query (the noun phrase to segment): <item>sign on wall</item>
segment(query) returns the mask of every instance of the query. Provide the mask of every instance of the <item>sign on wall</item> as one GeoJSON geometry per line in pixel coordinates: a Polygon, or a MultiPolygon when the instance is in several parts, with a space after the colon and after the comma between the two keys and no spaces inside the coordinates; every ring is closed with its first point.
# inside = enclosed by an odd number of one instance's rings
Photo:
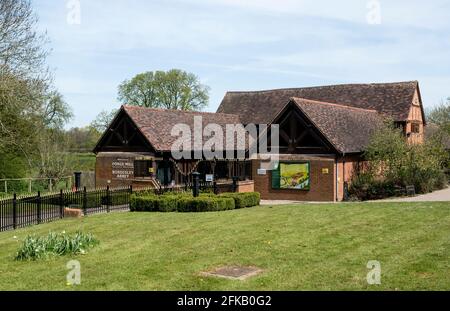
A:
{"type": "Polygon", "coordinates": [[[117,158],[112,160],[112,178],[115,179],[133,179],[134,177],[134,159],[130,158],[117,158]]]}
{"type": "Polygon", "coordinates": [[[310,164],[306,162],[304,163],[280,162],[277,167],[272,170],[272,189],[283,189],[306,190],[310,190],[310,164]]]}

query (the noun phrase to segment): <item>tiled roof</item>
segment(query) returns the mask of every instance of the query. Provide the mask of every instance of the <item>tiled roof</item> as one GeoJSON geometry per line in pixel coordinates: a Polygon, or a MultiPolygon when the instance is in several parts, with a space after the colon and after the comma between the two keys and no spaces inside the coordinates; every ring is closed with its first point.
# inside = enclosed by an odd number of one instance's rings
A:
{"type": "Polygon", "coordinates": [[[321,102],[298,98],[290,99],[295,102],[300,109],[324,135],[337,150],[342,153],[355,153],[363,151],[367,145],[372,134],[375,129],[382,124],[383,120],[378,111],[351,107],[330,103],[321,102]]]}
{"type": "MultiPolygon", "coordinates": [[[[201,116],[203,128],[207,125],[212,123],[217,124],[222,127],[225,136],[225,124],[241,124],[239,116],[235,115],[219,113],[195,112],[175,110],[171,110],[147,108],[135,106],[125,105],[122,107],[126,113],[130,116],[136,125],[156,150],[161,151],[170,151],[173,144],[179,137],[171,136],[172,128],[177,124],[186,124],[190,127],[192,136],[192,143],[193,145],[194,125],[194,116],[201,116]]],[[[205,142],[208,138],[204,138],[205,142]]]]}
{"type": "Polygon", "coordinates": [[[217,111],[221,113],[238,114],[244,124],[253,123],[269,123],[291,98],[295,97],[324,102],[333,103],[360,108],[376,110],[381,113],[385,113],[397,121],[403,121],[407,119],[415,92],[418,86],[418,81],[412,81],[408,82],[387,83],[371,84],[350,84],[326,86],[271,90],[264,91],[242,92],[228,92],[225,96],[217,111]]]}

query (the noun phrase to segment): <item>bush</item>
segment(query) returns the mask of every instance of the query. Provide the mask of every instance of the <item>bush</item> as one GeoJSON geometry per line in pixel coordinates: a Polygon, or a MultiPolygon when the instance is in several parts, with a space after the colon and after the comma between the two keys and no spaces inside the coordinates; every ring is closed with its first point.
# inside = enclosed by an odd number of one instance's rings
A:
{"type": "Polygon", "coordinates": [[[163,195],[158,198],[157,203],[157,210],[161,212],[173,212],[177,211],[178,203],[178,202],[181,197],[179,197],[172,195],[163,195]]]}
{"type": "Polygon", "coordinates": [[[416,193],[421,194],[444,188],[446,185],[443,169],[448,158],[443,146],[442,141],[439,137],[431,137],[423,144],[412,144],[408,143],[401,131],[393,127],[393,121],[389,120],[387,124],[378,128],[372,136],[364,154],[365,159],[370,163],[364,172],[359,172],[353,176],[350,186],[349,193],[351,196],[355,196],[362,200],[377,199],[404,194],[407,186],[414,186],[416,193]]]}
{"type": "Polygon", "coordinates": [[[139,196],[132,194],[130,201],[130,210],[133,211],[158,212],[170,212],[177,211],[177,201],[181,198],[173,195],[163,195],[159,196],[153,195],[143,196],[139,196]]]}
{"type": "Polygon", "coordinates": [[[350,185],[349,190],[349,195],[353,200],[357,199],[365,201],[366,200],[375,200],[384,198],[394,196],[396,195],[398,191],[393,183],[386,180],[377,180],[373,177],[371,173],[368,172],[355,175],[350,185]]]}
{"type": "Polygon", "coordinates": [[[157,211],[157,203],[158,197],[155,195],[140,196],[135,194],[132,194],[130,200],[130,210],[133,211],[143,211],[150,212],[157,211]]]}
{"type": "Polygon", "coordinates": [[[207,193],[201,194],[198,198],[193,198],[191,194],[187,193],[165,193],[167,194],[160,195],[150,194],[145,196],[133,194],[130,200],[130,211],[163,212],[171,212],[175,211],[182,212],[195,212],[218,211],[229,210],[237,208],[253,207],[259,205],[260,201],[260,193],[227,193],[216,196],[218,195],[207,193]]]}
{"type": "Polygon", "coordinates": [[[109,203],[107,197],[108,196],[102,196],[101,200],[101,204],[104,205],[108,205],[108,203],[113,206],[116,205],[123,205],[128,204],[128,195],[130,194],[124,193],[111,193],[109,196],[109,203]]]}
{"type": "Polygon", "coordinates": [[[93,247],[99,243],[92,234],[85,234],[79,231],[72,237],[64,232],[59,234],[51,232],[45,237],[28,236],[26,237],[16,255],[15,260],[33,260],[45,258],[51,255],[58,256],[62,256],[68,254],[74,255],[79,254],[85,254],[87,249],[93,247]]]}
{"type": "Polygon", "coordinates": [[[232,198],[220,197],[211,197],[203,196],[205,197],[189,198],[181,198],[178,202],[178,212],[199,212],[218,211],[231,210],[235,208],[235,202],[232,198]]]}
{"type": "Polygon", "coordinates": [[[260,194],[256,192],[253,192],[249,193],[225,193],[218,196],[221,197],[233,198],[235,202],[236,209],[257,206],[260,204],[260,194]]]}

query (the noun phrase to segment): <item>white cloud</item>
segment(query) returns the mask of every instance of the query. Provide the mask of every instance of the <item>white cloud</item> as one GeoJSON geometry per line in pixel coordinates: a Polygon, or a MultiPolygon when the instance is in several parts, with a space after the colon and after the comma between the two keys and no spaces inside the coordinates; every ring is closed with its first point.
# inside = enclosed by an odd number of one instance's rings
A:
{"type": "MultiPolygon", "coordinates": [[[[213,86],[211,97],[216,100],[222,98],[224,90],[336,83],[389,81],[417,79],[421,81],[425,101],[434,103],[446,95],[449,76],[445,69],[450,67],[448,55],[450,44],[450,4],[443,0],[426,1],[412,0],[381,1],[382,25],[371,26],[366,23],[367,0],[334,1],[330,0],[171,0],[167,1],[111,0],[81,1],[81,25],[67,25],[65,1],[41,0],[36,3],[42,27],[47,29],[52,43],[51,67],[56,67],[56,85],[76,108],[77,118],[76,124],[87,124],[97,112],[116,104],[116,91],[118,83],[140,71],[179,67],[197,73],[202,80],[213,86]]],[[[219,102],[211,102],[211,111],[219,102]]]]}

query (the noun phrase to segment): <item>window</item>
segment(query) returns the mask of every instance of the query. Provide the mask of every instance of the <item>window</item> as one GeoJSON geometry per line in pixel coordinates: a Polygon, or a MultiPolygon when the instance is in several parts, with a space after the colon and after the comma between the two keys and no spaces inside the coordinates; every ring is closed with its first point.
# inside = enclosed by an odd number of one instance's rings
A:
{"type": "Polygon", "coordinates": [[[148,177],[152,177],[153,169],[152,165],[152,161],[148,160],[135,160],[134,163],[134,176],[138,178],[148,177]]]}
{"type": "Polygon", "coordinates": [[[411,126],[411,132],[414,133],[420,133],[420,124],[416,123],[412,123],[411,126]]]}

